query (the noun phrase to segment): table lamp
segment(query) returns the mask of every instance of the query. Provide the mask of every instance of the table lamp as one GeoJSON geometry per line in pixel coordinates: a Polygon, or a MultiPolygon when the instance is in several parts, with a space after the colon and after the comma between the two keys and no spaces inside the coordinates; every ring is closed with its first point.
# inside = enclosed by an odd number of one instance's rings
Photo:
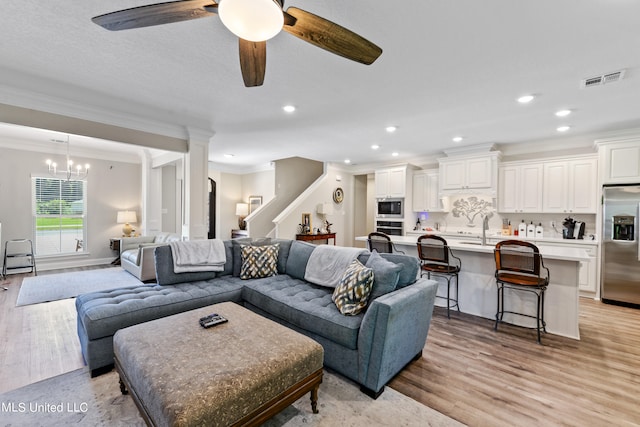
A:
{"type": "Polygon", "coordinates": [[[133,230],[130,224],[137,222],[137,217],[135,211],[118,211],[117,216],[117,224],[125,224],[122,229],[123,235],[126,237],[130,237],[133,230]]]}
{"type": "Polygon", "coordinates": [[[246,225],[245,218],[248,214],[248,209],[249,205],[246,203],[237,203],[236,206],[236,215],[239,216],[238,224],[240,230],[244,230],[246,229],[246,225]]]}

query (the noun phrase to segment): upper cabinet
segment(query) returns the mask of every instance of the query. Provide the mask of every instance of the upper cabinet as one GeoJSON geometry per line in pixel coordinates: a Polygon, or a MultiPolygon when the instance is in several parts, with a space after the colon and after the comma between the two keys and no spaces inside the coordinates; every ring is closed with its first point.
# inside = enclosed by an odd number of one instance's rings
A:
{"type": "Polygon", "coordinates": [[[499,152],[491,152],[483,155],[458,157],[457,156],[439,159],[439,166],[440,192],[445,194],[455,192],[465,191],[474,192],[482,192],[489,195],[495,194],[497,186],[497,161],[499,156],[499,152]]]}
{"type": "Polygon", "coordinates": [[[530,212],[537,213],[542,212],[543,202],[543,165],[540,163],[527,163],[523,164],[512,164],[504,165],[499,168],[499,181],[498,212],[513,213],[530,212]]]}
{"type": "Polygon", "coordinates": [[[597,158],[585,158],[574,160],[544,162],[543,208],[543,213],[588,213],[592,214],[597,212],[597,158]]]}
{"type": "Polygon", "coordinates": [[[611,140],[602,140],[596,142],[598,146],[600,163],[603,170],[602,184],[626,184],[631,183],[635,184],[640,182],[640,137],[632,137],[630,138],[611,140]]]}
{"type": "Polygon", "coordinates": [[[406,183],[407,179],[407,167],[396,167],[394,168],[375,170],[375,198],[402,198],[406,197],[407,187],[406,183]]]}
{"type": "Polygon", "coordinates": [[[439,196],[439,173],[437,169],[414,172],[413,178],[412,201],[412,210],[415,212],[445,212],[445,206],[442,200],[439,196]]]}

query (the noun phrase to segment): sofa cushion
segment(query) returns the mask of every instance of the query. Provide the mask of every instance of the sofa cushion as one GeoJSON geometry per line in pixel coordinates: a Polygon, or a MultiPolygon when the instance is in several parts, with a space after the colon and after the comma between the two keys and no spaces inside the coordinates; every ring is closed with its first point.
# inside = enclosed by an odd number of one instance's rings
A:
{"type": "Polygon", "coordinates": [[[154,238],[154,243],[168,243],[173,241],[177,241],[181,240],[181,236],[174,233],[162,232],[157,234],[154,238]]]}
{"type": "Polygon", "coordinates": [[[295,240],[296,241],[292,241],[291,246],[286,264],[286,273],[290,276],[297,279],[304,279],[307,263],[311,254],[316,247],[317,246],[307,242],[295,240]]]}
{"type": "MultiPolygon", "coordinates": [[[[385,259],[401,266],[397,286],[396,284],[396,289],[398,289],[409,285],[415,283],[418,278],[418,274],[420,270],[420,264],[418,258],[416,257],[393,253],[381,253],[380,256],[385,259]]],[[[371,255],[371,252],[365,252],[358,257],[359,261],[366,265],[368,260],[371,255]]]]}
{"type": "Polygon", "coordinates": [[[245,281],[242,291],[242,297],[247,303],[280,319],[292,325],[311,332],[353,350],[357,349],[358,334],[364,313],[353,316],[345,316],[340,313],[332,301],[333,288],[324,287],[311,284],[303,280],[293,278],[288,274],[268,278],[245,281]]]}
{"type": "MultiPolygon", "coordinates": [[[[174,314],[226,301],[241,302],[243,280],[229,276],[224,276],[211,281],[197,281],[170,286],[142,286],[131,288],[122,288],[114,290],[80,295],[76,300],[76,306],[78,322],[82,324],[89,340],[112,336],[119,329],[174,314]]],[[[194,327],[197,327],[197,319],[194,327]]]]}
{"type": "MultiPolygon", "coordinates": [[[[209,271],[197,272],[174,273],[174,269],[173,256],[172,251],[169,245],[162,246],[158,246],[154,252],[155,261],[156,279],[158,284],[163,286],[212,279],[223,274],[220,272],[209,271]]],[[[226,264],[230,264],[229,260],[226,264]]]]}
{"type": "Polygon", "coordinates": [[[373,285],[374,278],[373,269],[366,267],[356,259],[352,262],[344,273],[338,285],[335,289],[332,295],[332,299],[339,311],[344,315],[356,315],[362,311],[367,304],[373,285]]]}
{"type": "Polygon", "coordinates": [[[121,260],[126,260],[135,265],[138,265],[138,260],[140,251],[138,250],[140,249],[129,249],[124,251],[120,254],[121,260]]]}
{"type": "Polygon", "coordinates": [[[373,288],[371,292],[370,299],[374,299],[380,296],[395,290],[399,279],[400,272],[402,266],[389,261],[385,259],[376,251],[373,251],[366,262],[365,267],[373,268],[374,278],[373,288]]]}
{"type": "Polygon", "coordinates": [[[251,279],[269,277],[277,273],[277,264],[278,258],[279,244],[273,245],[258,246],[248,245],[241,245],[241,249],[242,265],[240,274],[240,278],[244,280],[251,279]]]}

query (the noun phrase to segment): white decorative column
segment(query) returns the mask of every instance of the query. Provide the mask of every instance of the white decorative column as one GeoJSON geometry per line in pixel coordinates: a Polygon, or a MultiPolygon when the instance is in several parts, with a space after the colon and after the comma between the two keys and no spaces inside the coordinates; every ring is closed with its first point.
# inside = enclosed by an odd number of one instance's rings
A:
{"type": "Polygon", "coordinates": [[[189,128],[188,152],[184,156],[184,186],[185,190],[183,195],[184,217],[182,227],[182,235],[184,239],[190,240],[207,239],[208,222],[208,148],[213,132],[189,128]]]}
{"type": "Polygon", "coordinates": [[[150,152],[145,149],[142,158],[142,198],[140,225],[138,228],[142,235],[155,235],[162,231],[161,202],[162,198],[161,185],[161,171],[153,167],[153,161],[150,152]]]}

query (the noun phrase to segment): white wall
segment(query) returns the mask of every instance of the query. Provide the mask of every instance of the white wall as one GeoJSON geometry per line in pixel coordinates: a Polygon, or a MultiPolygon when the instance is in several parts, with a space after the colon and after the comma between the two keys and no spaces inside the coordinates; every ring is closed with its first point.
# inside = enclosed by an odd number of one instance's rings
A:
{"type": "Polygon", "coordinates": [[[215,181],[217,185],[217,203],[216,237],[222,239],[227,239],[231,238],[231,229],[238,229],[238,218],[235,214],[235,208],[237,203],[247,203],[249,196],[262,196],[262,203],[265,204],[274,198],[275,182],[275,175],[274,170],[269,170],[242,174],[226,173],[210,168],[209,171],[209,177],[215,181]]]}
{"type": "Polygon", "coordinates": [[[217,208],[217,214],[220,219],[220,228],[217,234],[218,238],[223,239],[231,239],[231,229],[238,229],[238,218],[235,214],[236,204],[243,201],[241,198],[242,190],[242,178],[240,175],[225,173],[221,173],[217,186],[217,193],[219,202],[217,208]]]}
{"type": "Polygon", "coordinates": [[[331,231],[336,233],[336,245],[343,246],[354,246],[354,229],[355,183],[353,175],[328,165],[326,175],[311,188],[295,201],[287,215],[278,225],[278,238],[295,239],[303,213],[311,213],[311,225],[313,229],[322,227],[323,216],[317,214],[317,204],[328,203],[333,206],[333,214],[327,216],[327,220],[331,223],[331,231]],[[333,192],[338,187],[342,188],[344,193],[344,200],[341,204],[333,203],[333,192]]]}
{"type": "Polygon", "coordinates": [[[162,230],[166,232],[171,232],[175,233],[181,231],[181,229],[177,227],[178,223],[177,206],[180,205],[176,203],[177,195],[177,178],[175,165],[166,165],[161,168],[162,174],[162,204],[161,208],[162,222],[162,230]]]}
{"type": "MultiPolygon", "coordinates": [[[[140,209],[141,191],[141,164],[78,157],[71,154],[75,162],[90,163],[91,167],[87,183],[87,239],[84,244],[87,252],[62,258],[58,257],[37,260],[38,268],[42,270],[54,267],[59,268],[76,265],[86,265],[103,263],[114,259],[116,255],[109,247],[109,238],[122,236],[122,225],[116,223],[117,210],[135,210],[138,215],[138,221],[142,221],[140,209]]],[[[58,157],[44,153],[2,148],[0,156],[0,220],[2,224],[2,250],[5,240],[23,238],[34,239],[31,198],[31,174],[46,175],[46,158],[58,157]]],[[[138,230],[138,224],[132,224],[134,228],[138,230]]]]}
{"type": "Polygon", "coordinates": [[[249,173],[241,175],[242,197],[242,201],[248,202],[249,196],[262,196],[262,203],[265,204],[273,198],[275,193],[275,174],[274,170],[268,170],[253,173],[249,173]]]}

